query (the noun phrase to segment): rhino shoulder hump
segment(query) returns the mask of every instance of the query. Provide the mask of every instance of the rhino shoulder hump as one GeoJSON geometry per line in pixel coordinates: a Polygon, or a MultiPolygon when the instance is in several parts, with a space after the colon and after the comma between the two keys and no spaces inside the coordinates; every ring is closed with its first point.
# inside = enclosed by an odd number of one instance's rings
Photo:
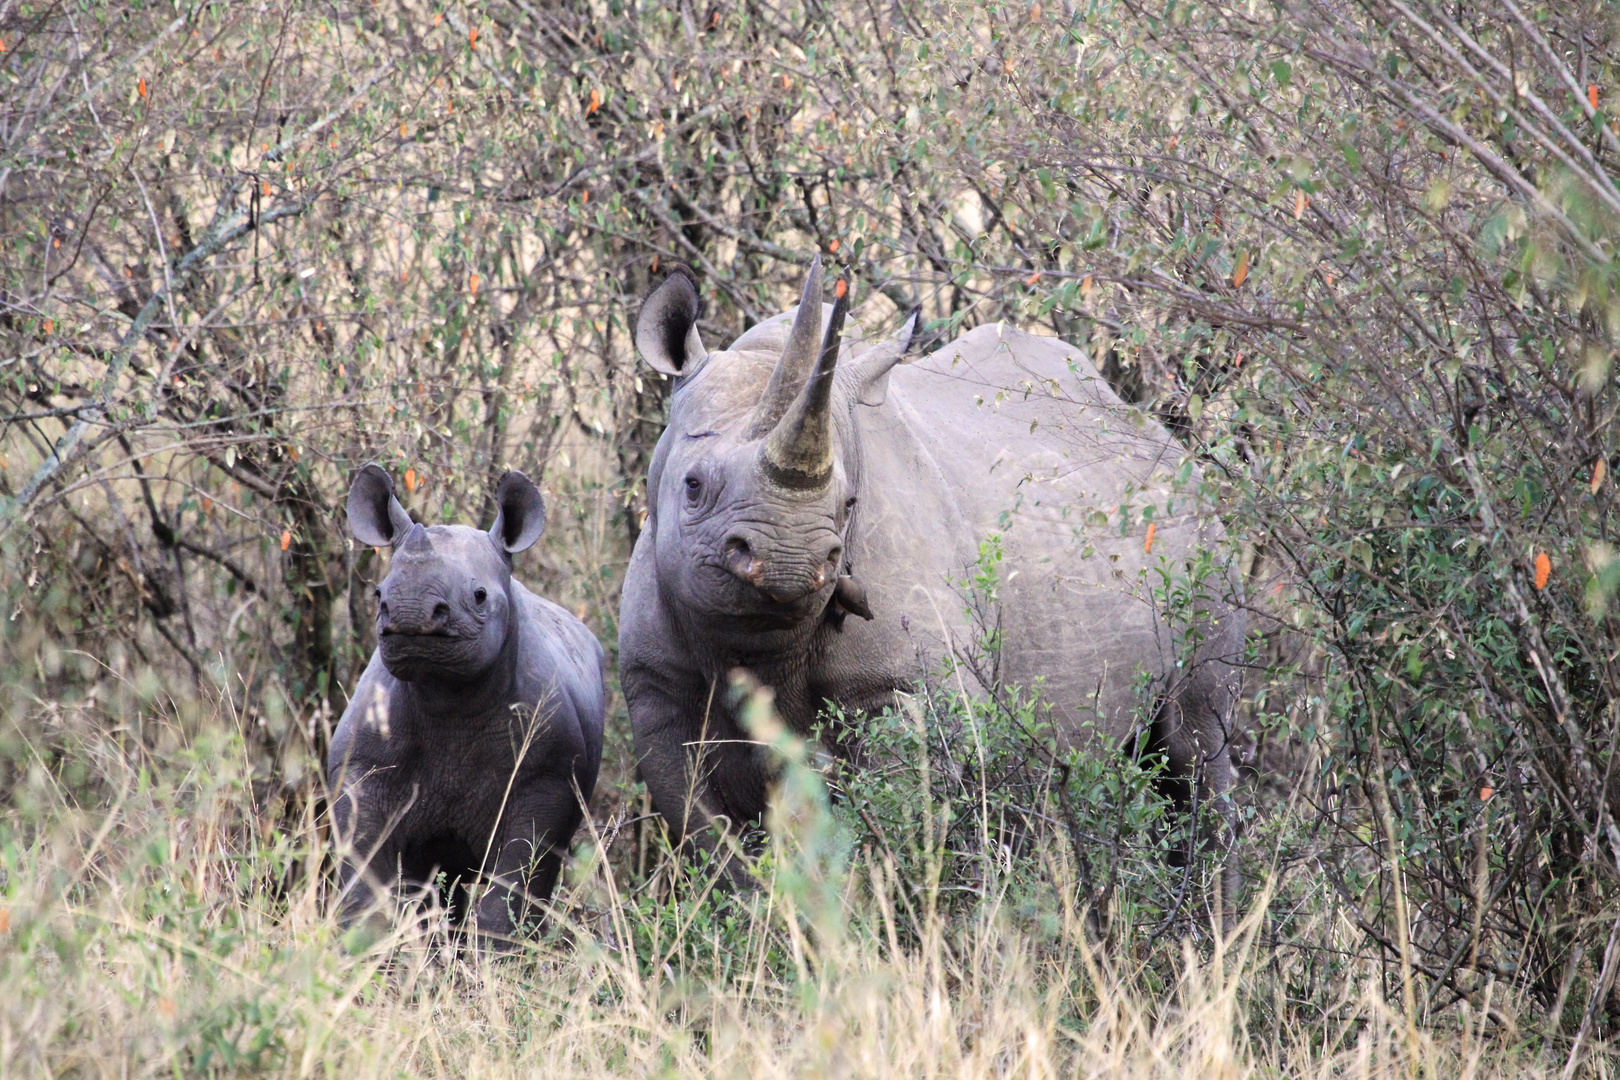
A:
{"type": "Polygon", "coordinates": [[[533,593],[515,581],[514,590],[524,610],[526,634],[524,669],[525,678],[534,680],[531,692],[538,697],[549,698],[557,705],[565,703],[570,707],[586,741],[599,741],[605,706],[605,652],[594,634],[575,616],[559,605],[533,593]]]}

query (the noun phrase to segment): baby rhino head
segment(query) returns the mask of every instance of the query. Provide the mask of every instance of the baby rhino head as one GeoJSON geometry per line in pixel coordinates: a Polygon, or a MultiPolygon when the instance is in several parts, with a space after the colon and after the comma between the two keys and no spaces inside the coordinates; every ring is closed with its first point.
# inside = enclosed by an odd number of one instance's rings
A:
{"type": "Polygon", "coordinates": [[[531,547],[544,531],[545,517],[541,493],[521,472],[509,471],[499,480],[496,491],[497,515],[489,533],[465,526],[425,526],[412,521],[395,496],[391,476],[375,463],[366,465],[355,477],[347,500],[351,532],[364,544],[395,549],[389,572],[376,591],[379,650],[389,673],[404,681],[465,684],[483,677],[502,660],[517,617],[512,589],[511,555],[531,547]]]}

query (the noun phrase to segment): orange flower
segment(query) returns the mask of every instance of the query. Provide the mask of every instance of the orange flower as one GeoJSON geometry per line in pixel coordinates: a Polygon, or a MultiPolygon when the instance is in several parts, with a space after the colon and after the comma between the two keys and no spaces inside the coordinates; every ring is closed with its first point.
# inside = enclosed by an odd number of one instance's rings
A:
{"type": "Polygon", "coordinates": [[[1592,472],[1590,483],[1591,492],[1594,496],[1601,486],[1606,474],[1606,462],[1603,458],[1599,458],[1595,463],[1592,472]]]}
{"type": "Polygon", "coordinates": [[[1550,577],[1551,565],[1549,556],[1544,552],[1539,552],[1535,560],[1535,589],[1540,590],[1544,589],[1550,577]]]}
{"type": "Polygon", "coordinates": [[[412,469],[407,469],[405,476],[405,483],[408,491],[413,492],[417,485],[417,474],[413,467],[412,469]]]}
{"type": "Polygon", "coordinates": [[[1589,84],[1587,93],[1589,104],[1594,110],[1598,108],[1598,87],[1594,84],[1589,84]]]}
{"type": "Polygon", "coordinates": [[[1489,801],[1494,794],[1494,788],[1488,785],[1480,787],[1479,796],[1481,802],[1489,801]]]}
{"type": "Polygon", "coordinates": [[[147,98],[148,94],[146,79],[143,77],[138,80],[137,88],[139,96],[143,98],[147,98]]]}
{"type": "Polygon", "coordinates": [[[848,290],[848,284],[847,280],[842,278],[835,284],[835,296],[842,299],[846,294],[848,290]]]}
{"type": "Polygon", "coordinates": [[[478,31],[476,27],[472,27],[469,32],[469,44],[471,49],[476,50],[476,44],[478,36],[478,31]]]}
{"type": "Polygon", "coordinates": [[[280,547],[283,552],[287,551],[290,545],[291,539],[291,534],[289,530],[284,530],[280,538],[280,547]]]}
{"type": "Polygon", "coordinates": [[[829,251],[836,253],[840,245],[840,240],[834,237],[829,244],[829,251]]]}
{"type": "Polygon", "coordinates": [[[1144,548],[1144,553],[1150,553],[1155,536],[1156,530],[1156,523],[1150,523],[1147,530],[1145,539],[1144,548]]]}
{"type": "Polygon", "coordinates": [[[471,273],[469,279],[469,286],[470,294],[475,297],[478,290],[480,280],[478,273],[471,273]]]}
{"type": "Polygon", "coordinates": [[[598,89],[592,88],[590,96],[589,104],[586,111],[589,116],[600,108],[602,102],[600,93],[598,89]]]}
{"type": "Polygon", "coordinates": [[[1027,277],[1024,282],[1027,287],[1032,287],[1040,281],[1043,275],[1043,271],[1036,270],[1027,277]]]}
{"type": "Polygon", "coordinates": [[[1308,206],[1310,201],[1302,188],[1296,190],[1296,195],[1294,211],[1294,216],[1296,221],[1301,219],[1305,210],[1308,206]]]}

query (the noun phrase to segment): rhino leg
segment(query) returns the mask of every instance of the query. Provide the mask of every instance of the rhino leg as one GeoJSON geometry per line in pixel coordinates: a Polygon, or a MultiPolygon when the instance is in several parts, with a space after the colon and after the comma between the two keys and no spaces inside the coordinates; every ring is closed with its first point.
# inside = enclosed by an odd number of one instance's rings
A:
{"type": "Polygon", "coordinates": [[[1169,693],[1155,717],[1150,741],[1167,755],[1170,775],[1169,792],[1180,810],[1202,814],[1203,809],[1212,805],[1223,822],[1213,840],[1222,853],[1222,868],[1217,881],[1217,894],[1211,898],[1220,914],[1222,932],[1230,932],[1236,925],[1242,877],[1235,853],[1236,811],[1231,794],[1237,772],[1231,760],[1228,718],[1230,704],[1212,672],[1208,678],[1190,677],[1169,693]]]}
{"type": "Polygon", "coordinates": [[[340,856],[338,917],[340,925],[349,928],[364,920],[368,927],[378,933],[385,932],[392,920],[391,899],[398,881],[398,870],[404,851],[404,841],[394,817],[381,813],[374,800],[365,798],[359,782],[345,786],[333,806],[333,826],[340,856]]]}
{"type": "Polygon", "coordinates": [[[768,776],[757,749],[727,716],[700,713],[696,723],[676,703],[660,700],[655,708],[644,693],[636,701],[634,740],[640,771],[658,811],[665,821],[673,844],[691,846],[724,861],[727,875],[737,885],[747,884],[749,874],[726,839],[744,825],[760,817],[766,808],[768,776]]]}
{"type": "Polygon", "coordinates": [[[564,852],[584,815],[578,801],[560,784],[548,783],[539,791],[515,798],[491,842],[493,863],[484,892],[477,905],[475,930],[481,945],[499,950],[511,947],[515,931],[538,923],[542,904],[550,897],[560,873],[564,852]]]}

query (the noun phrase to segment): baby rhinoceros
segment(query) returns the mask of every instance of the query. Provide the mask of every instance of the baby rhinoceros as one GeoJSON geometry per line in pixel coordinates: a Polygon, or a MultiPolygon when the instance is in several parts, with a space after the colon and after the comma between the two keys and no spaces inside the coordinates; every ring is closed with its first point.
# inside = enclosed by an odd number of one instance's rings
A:
{"type": "Polygon", "coordinates": [[[395,548],[389,572],[376,592],[378,645],[339,724],[327,759],[335,833],[341,859],[340,917],[347,926],[363,916],[385,920],[396,896],[433,889],[440,880],[481,885],[466,922],[483,943],[507,943],[516,929],[533,922],[554,887],[563,856],[595,783],[601,757],[605,698],[603,651],[590,631],[562,608],[535,595],[512,577],[512,556],[536,543],[545,526],[542,494],[521,472],[507,472],[496,485],[497,513],[492,529],[414,524],[396,498],[389,474],[373,462],[355,476],[348,498],[349,525],[360,543],[395,548]]]}

